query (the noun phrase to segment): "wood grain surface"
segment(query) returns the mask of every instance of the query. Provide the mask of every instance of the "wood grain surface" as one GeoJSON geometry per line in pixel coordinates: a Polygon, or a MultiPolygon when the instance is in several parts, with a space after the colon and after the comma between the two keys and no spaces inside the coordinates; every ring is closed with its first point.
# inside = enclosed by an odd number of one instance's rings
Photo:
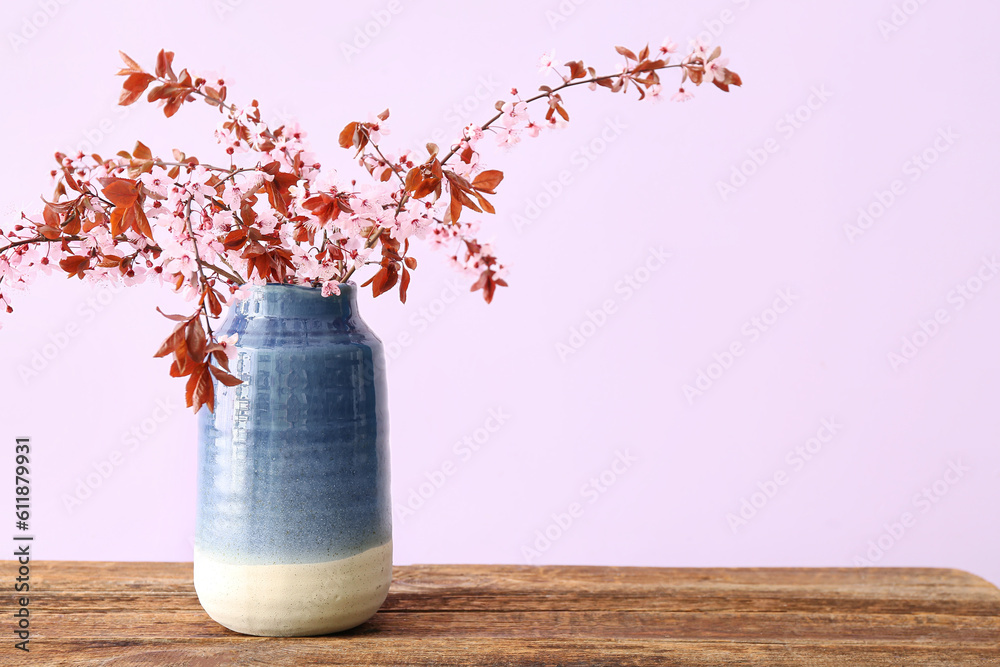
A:
{"type": "MultiPolygon", "coordinates": [[[[31,563],[31,653],[14,649],[13,619],[6,610],[0,664],[73,665],[191,665],[196,667],[296,665],[812,665],[1000,665],[1000,590],[965,571],[941,569],[699,569],[445,565],[397,567],[386,605],[371,621],[347,633],[313,638],[260,638],[238,635],[214,623],[200,607],[193,588],[191,563],[48,562],[31,563]]],[[[8,583],[15,578],[15,564],[5,560],[0,571],[8,583]]],[[[5,608],[14,609],[16,596],[7,594],[5,608]]]]}

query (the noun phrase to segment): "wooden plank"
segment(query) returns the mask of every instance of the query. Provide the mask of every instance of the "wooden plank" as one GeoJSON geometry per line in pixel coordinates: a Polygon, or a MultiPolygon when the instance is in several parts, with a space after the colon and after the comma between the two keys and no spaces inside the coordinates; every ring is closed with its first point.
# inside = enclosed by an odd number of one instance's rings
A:
{"type": "Polygon", "coordinates": [[[997,650],[981,647],[938,647],[918,644],[878,645],[853,645],[840,642],[793,645],[766,642],[744,643],[718,641],[652,642],[636,640],[510,640],[486,641],[455,639],[408,639],[394,640],[332,637],[286,640],[248,638],[232,642],[208,642],[185,639],[152,641],[60,641],[33,649],[31,659],[50,667],[118,667],[141,665],[203,667],[239,666],[252,667],[334,665],[380,666],[393,665],[473,665],[483,667],[526,665],[559,665],[563,667],[591,667],[595,665],[685,667],[747,665],[829,667],[953,667],[964,665],[983,667],[1000,664],[997,650]]]}
{"type": "MultiPolygon", "coordinates": [[[[743,664],[1000,665],[1000,591],[982,579],[957,570],[868,568],[864,569],[696,569],[431,565],[394,568],[394,581],[386,604],[373,620],[350,632],[319,638],[277,639],[240,636],[212,622],[200,607],[191,582],[191,563],[116,563],[42,562],[32,563],[32,659],[47,665],[151,665],[474,664],[481,665],[560,664],[684,665],[743,664]]],[[[14,563],[0,564],[0,577],[13,578],[14,563]]]]}
{"type": "MultiPolygon", "coordinates": [[[[948,645],[954,644],[996,646],[1000,635],[1000,617],[885,614],[682,613],[601,611],[515,611],[511,612],[381,612],[373,619],[343,636],[377,636],[399,638],[444,638],[448,637],[510,639],[581,638],[688,639],[719,639],[739,641],[803,642],[807,641],[888,642],[920,641],[948,645]]],[[[229,638],[234,634],[211,621],[203,611],[138,610],[67,613],[38,607],[34,636],[41,641],[51,638],[82,640],[95,637],[164,640],[177,637],[198,638],[229,638]]]]}

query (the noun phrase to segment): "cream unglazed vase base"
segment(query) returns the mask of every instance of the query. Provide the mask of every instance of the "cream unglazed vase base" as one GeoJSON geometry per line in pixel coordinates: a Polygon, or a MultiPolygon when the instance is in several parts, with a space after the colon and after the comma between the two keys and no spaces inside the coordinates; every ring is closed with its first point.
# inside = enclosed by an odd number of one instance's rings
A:
{"type": "Polygon", "coordinates": [[[392,541],[344,559],[312,564],[238,565],[220,562],[197,550],[194,559],[194,583],[200,603],[213,620],[236,632],[260,636],[314,636],[346,630],[361,624],[373,616],[386,598],[392,575],[392,541]]]}

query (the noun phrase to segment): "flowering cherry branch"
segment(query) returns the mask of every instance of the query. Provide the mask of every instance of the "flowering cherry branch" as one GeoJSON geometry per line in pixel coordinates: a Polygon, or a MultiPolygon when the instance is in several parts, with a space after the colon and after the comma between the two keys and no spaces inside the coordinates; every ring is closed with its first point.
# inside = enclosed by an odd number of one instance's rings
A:
{"type": "Polygon", "coordinates": [[[365,283],[376,297],[395,288],[404,304],[417,259],[410,255],[411,237],[451,250],[450,263],[474,279],[471,288],[491,303],[497,288],[506,286],[506,271],[489,243],[478,240],[479,223],[462,218],[464,210],[493,215],[492,197],[505,176],[501,170],[487,168],[481,159],[484,137],[492,133],[498,147],[509,148],[548,129],[562,127],[570,119],[561,92],[579,85],[625,93],[633,86],[641,98],[661,98],[661,71],[680,69],[680,89],[671,98],[682,102],[692,96],[683,85],[710,82],[725,92],[742,81],[716,50],[697,42],[683,59],[668,39],[655,53],[647,46],[637,52],[617,46],[624,61],[619,72],[604,75],[576,60],[557,67],[553,54],[542,57],[542,72],[555,72],[562,82],[523,100],[514,88],[509,99],[496,102],[496,114],[480,125],[468,125],[445,153],[431,143],[423,160],[409,151],[396,154],[384,149],[389,110],[345,125],[338,141],[372,177],[362,183],[323,167],[304,141],[306,135],[296,123],[273,128],[263,121],[256,99],[242,108],[228,101],[227,83],[173,70],[174,53],[161,50],[151,73],[125,54],[119,75],[125,77],[119,103],[128,106],[142,99],[160,104],[165,116],[172,117],[186,103],[202,100],[222,115],[214,136],[231,163],[228,167],[203,162],[176,149],[164,160],[142,142],[113,156],[56,153],[55,191],[38,216],[23,214],[10,230],[0,232],[0,306],[12,312],[4,288],[24,289],[38,272],[49,274],[55,266],[70,277],[131,285],[154,280],[170,285],[198,304],[191,315],[164,315],[177,324],[155,355],[172,358],[170,375],[187,378],[186,395],[188,407],[214,409],[214,381],[233,387],[241,381],[229,372],[237,340],[218,336],[211,327],[226,305],[243,296],[250,285],[273,283],[309,285],[331,296],[362,267],[377,267],[365,283]],[[528,114],[529,105],[545,102],[544,120],[536,122],[528,114]]]}

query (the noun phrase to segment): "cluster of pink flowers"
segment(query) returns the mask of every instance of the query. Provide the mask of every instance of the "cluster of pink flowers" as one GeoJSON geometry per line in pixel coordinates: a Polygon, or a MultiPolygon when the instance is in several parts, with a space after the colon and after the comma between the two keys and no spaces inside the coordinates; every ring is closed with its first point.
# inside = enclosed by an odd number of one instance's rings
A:
{"type": "Polygon", "coordinates": [[[49,274],[55,269],[91,282],[166,283],[198,303],[191,316],[169,316],[179,323],[158,354],[175,356],[172,374],[189,377],[188,404],[211,406],[212,377],[227,383],[239,382],[226,372],[233,342],[216,337],[211,326],[226,305],[253,285],[275,282],[314,286],[331,296],[360,269],[371,267],[374,273],[362,286],[371,285],[375,297],[396,287],[403,302],[417,260],[410,255],[411,238],[445,249],[452,264],[491,302],[497,287],[506,286],[506,270],[490,243],[478,241],[481,223],[462,218],[463,211],[494,214],[490,200],[504,174],[485,165],[480,156],[487,141],[504,150],[569,121],[560,91],[581,84],[623,93],[633,86],[641,97],[660,98],[660,69],[679,68],[682,86],[673,99],[688,99],[683,83],[710,81],[723,90],[742,83],[715,51],[696,43],[688,55],[674,63],[677,45],[667,39],[657,52],[616,47],[625,60],[619,73],[601,76],[578,60],[558,68],[553,52],[542,57],[541,70],[558,74],[561,82],[525,99],[513,88],[508,99],[496,102],[496,114],[482,125],[469,124],[446,152],[430,143],[425,157],[381,149],[390,131],[388,110],[345,126],[339,142],[371,176],[362,180],[323,166],[307,146],[305,133],[296,123],[273,127],[263,121],[256,101],[242,107],[228,103],[226,82],[173,71],[173,53],[161,50],[153,74],[122,53],[124,83],[120,104],[132,104],[145,94],[148,102],[159,102],[169,118],[185,103],[200,99],[220,110],[220,121],[214,132],[222,157],[209,163],[175,149],[169,157],[154,154],[143,142],[110,158],[94,154],[56,155],[55,193],[39,215],[25,215],[8,229],[0,229],[0,308],[9,311],[8,292],[26,287],[38,273],[49,274]],[[532,118],[528,108],[535,102],[546,104],[544,118],[532,118]]]}

